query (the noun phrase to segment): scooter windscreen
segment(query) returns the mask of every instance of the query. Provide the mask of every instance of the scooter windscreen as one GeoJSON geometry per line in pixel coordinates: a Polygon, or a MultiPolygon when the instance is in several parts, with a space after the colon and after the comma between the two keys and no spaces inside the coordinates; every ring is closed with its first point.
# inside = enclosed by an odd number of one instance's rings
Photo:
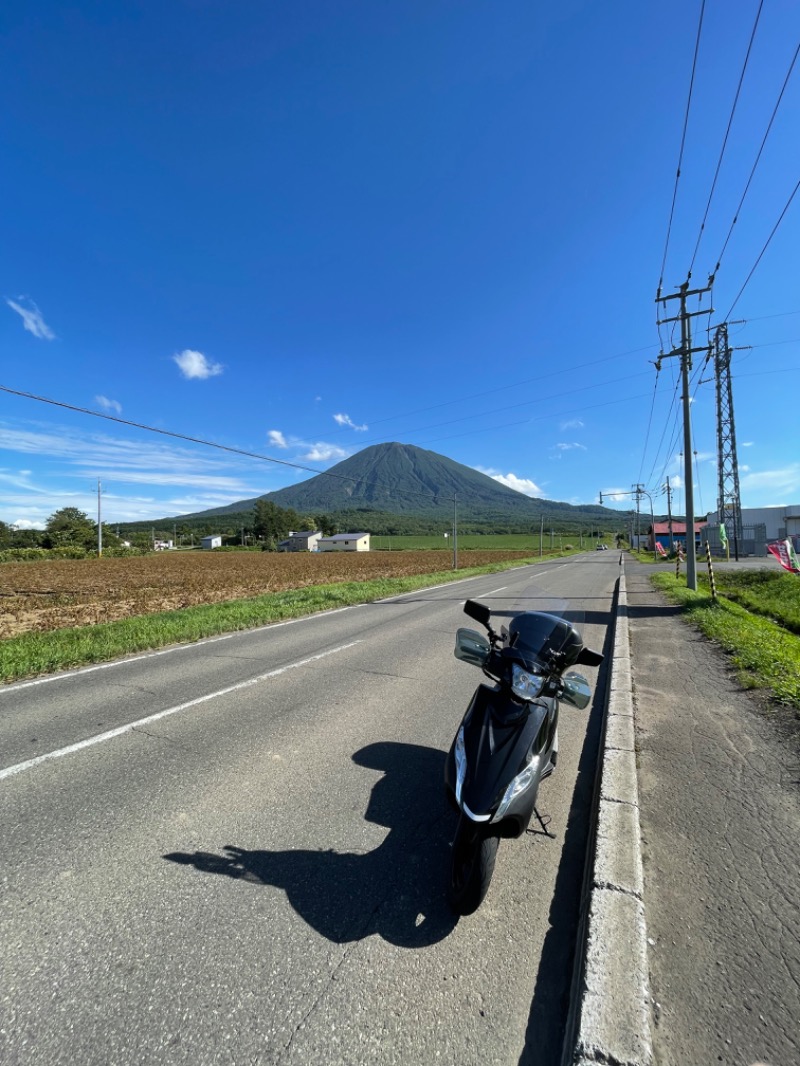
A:
{"type": "Polygon", "coordinates": [[[504,614],[508,620],[502,624],[506,634],[505,646],[531,666],[546,669],[555,665],[561,670],[569,668],[579,661],[585,653],[581,630],[584,617],[584,611],[573,609],[567,600],[550,596],[538,590],[534,586],[526,590],[508,611],[493,612],[493,617],[499,620],[504,614]]]}

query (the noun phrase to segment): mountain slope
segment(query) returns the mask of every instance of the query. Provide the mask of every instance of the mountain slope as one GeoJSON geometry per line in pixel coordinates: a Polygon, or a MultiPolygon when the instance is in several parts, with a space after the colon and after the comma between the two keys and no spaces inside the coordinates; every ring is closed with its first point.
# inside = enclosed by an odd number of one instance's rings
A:
{"type": "MultiPolygon", "coordinates": [[[[403,514],[444,516],[452,511],[455,496],[460,516],[490,521],[495,518],[533,519],[545,513],[584,522],[611,515],[618,519],[618,513],[599,506],[574,507],[569,504],[530,498],[473,469],[432,451],[398,443],[388,443],[369,447],[332,467],[327,473],[317,475],[299,484],[269,493],[260,498],[304,514],[324,513],[331,514],[370,510],[403,514]]],[[[207,517],[251,511],[257,501],[253,498],[185,517],[207,517]]]]}

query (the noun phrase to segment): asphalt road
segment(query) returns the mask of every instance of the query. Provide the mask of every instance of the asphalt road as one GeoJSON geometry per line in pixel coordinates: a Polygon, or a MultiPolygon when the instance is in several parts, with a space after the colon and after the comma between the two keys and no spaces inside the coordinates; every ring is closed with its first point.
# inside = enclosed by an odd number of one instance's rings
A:
{"type": "Polygon", "coordinates": [[[0,690],[0,843],[3,857],[0,908],[0,1062],[15,1064],[289,1063],[557,1063],[568,1002],[591,798],[601,722],[605,670],[585,672],[598,687],[590,710],[562,707],[558,771],[541,786],[540,803],[556,839],[534,834],[502,844],[490,895],[476,915],[456,923],[443,901],[448,845],[455,823],[443,797],[442,778],[445,752],[481,673],[452,657],[455,628],[469,623],[460,606],[471,595],[499,610],[553,609],[560,598],[584,617],[584,640],[601,651],[606,643],[618,555],[608,552],[516,570],[0,690]]]}

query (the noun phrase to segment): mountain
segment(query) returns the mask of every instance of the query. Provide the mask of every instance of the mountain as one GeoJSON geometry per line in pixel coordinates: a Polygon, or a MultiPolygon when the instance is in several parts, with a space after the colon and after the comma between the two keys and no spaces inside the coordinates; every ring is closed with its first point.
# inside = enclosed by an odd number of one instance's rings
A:
{"type": "Polygon", "coordinates": [[[414,446],[397,443],[386,443],[369,447],[302,483],[247,500],[189,515],[179,516],[183,520],[252,512],[258,498],[270,501],[283,508],[292,508],[302,515],[324,513],[355,518],[358,513],[365,528],[370,525],[365,513],[376,512],[429,517],[447,521],[453,512],[453,498],[457,499],[458,519],[490,523],[516,521],[528,525],[546,513],[549,520],[579,524],[593,524],[603,520],[619,526],[619,512],[597,505],[574,506],[564,503],[531,498],[500,483],[488,476],[437,453],[414,446]]]}

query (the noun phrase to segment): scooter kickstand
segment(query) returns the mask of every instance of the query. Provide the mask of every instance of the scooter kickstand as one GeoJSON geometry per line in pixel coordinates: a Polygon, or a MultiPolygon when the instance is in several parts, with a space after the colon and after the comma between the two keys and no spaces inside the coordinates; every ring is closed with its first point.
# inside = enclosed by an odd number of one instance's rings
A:
{"type": "Polygon", "coordinates": [[[536,835],[544,835],[551,839],[555,839],[556,835],[548,831],[547,826],[551,822],[551,817],[547,816],[546,822],[536,807],[534,805],[534,812],[541,828],[541,830],[532,829],[528,828],[525,832],[536,835]]]}

